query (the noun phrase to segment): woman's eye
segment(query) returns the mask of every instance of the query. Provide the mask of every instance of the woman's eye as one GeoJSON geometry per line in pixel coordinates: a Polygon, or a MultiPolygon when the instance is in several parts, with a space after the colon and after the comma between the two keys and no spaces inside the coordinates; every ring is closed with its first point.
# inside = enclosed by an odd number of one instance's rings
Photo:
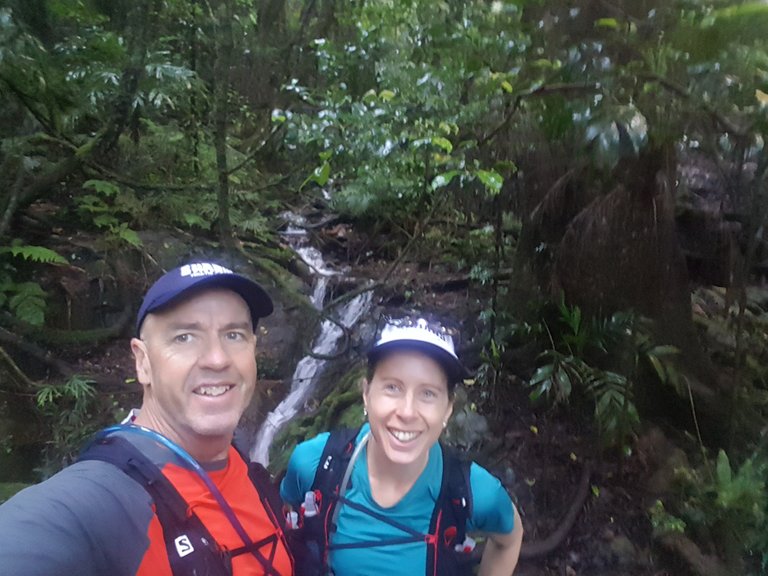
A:
{"type": "Polygon", "coordinates": [[[429,400],[433,400],[437,398],[438,396],[437,392],[433,390],[429,389],[426,389],[422,391],[424,398],[425,398],[429,400]]]}
{"type": "Polygon", "coordinates": [[[385,383],[383,386],[383,390],[386,392],[392,393],[396,392],[400,389],[399,388],[396,384],[392,383],[385,383]]]}

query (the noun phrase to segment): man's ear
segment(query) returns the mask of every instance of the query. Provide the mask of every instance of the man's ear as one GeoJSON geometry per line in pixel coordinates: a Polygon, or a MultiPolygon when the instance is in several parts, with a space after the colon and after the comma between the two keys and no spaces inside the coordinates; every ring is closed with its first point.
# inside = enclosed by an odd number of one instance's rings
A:
{"type": "Polygon", "coordinates": [[[132,353],[134,357],[137,379],[142,386],[149,386],[151,383],[151,366],[147,351],[145,342],[137,338],[132,338],[130,344],[132,353]]]}

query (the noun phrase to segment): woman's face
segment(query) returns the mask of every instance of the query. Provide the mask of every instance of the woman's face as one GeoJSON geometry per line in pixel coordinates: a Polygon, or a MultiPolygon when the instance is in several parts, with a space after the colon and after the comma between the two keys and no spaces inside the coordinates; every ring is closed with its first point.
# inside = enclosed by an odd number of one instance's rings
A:
{"type": "Polygon", "coordinates": [[[392,464],[405,465],[426,462],[429,450],[439,438],[445,423],[452,413],[453,401],[449,393],[446,373],[436,361],[421,352],[404,350],[391,352],[378,362],[371,380],[366,383],[363,399],[368,415],[375,448],[392,464]]]}

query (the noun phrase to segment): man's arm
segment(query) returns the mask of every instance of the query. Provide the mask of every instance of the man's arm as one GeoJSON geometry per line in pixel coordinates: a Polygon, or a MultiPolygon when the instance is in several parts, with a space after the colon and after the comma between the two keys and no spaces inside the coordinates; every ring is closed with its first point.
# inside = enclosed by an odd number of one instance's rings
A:
{"type": "Polygon", "coordinates": [[[509,533],[487,533],[487,540],[480,566],[479,576],[512,576],[518,561],[522,543],[523,531],[522,523],[518,511],[514,508],[514,529],[509,533]]]}
{"type": "Polygon", "coordinates": [[[89,461],[73,465],[46,481],[22,491],[0,507],[0,576],[52,576],[134,576],[148,545],[146,530],[152,517],[151,500],[145,490],[121,471],[108,463],[89,461]]]}

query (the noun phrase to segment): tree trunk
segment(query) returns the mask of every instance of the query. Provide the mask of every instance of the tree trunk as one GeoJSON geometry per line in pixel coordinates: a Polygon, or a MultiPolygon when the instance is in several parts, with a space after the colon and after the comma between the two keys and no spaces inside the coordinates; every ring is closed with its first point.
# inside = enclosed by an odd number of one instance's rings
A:
{"type": "MultiPolygon", "coordinates": [[[[71,155],[62,159],[18,190],[14,190],[4,206],[0,224],[0,238],[10,234],[11,223],[16,211],[27,206],[53,189],[55,185],[63,180],[82,166],[86,161],[111,151],[117,144],[120,136],[123,132],[133,111],[135,98],[144,69],[151,28],[158,0],[145,0],[136,4],[130,14],[130,26],[127,35],[130,48],[129,61],[121,77],[120,88],[114,102],[113,113],[110,120],[94,138],[79,147],[73,147],[71,155]]],[[[63,138],[51,127],[43,124],[43,128],[56,138],[63,138]]],[[[22,100],[22,104],[34,115],[34,103],[22,100]]],[[[23,181],[24,174],[18,174],[17,182],[23,181]]]]}
{"type": "Polygon", "coordinates": [[[218,176],[218,224],[220,240],[225,248],[229,250],[234,249],[234,241],[230,217],[230,206],[227,152],[228,96],[230,63],[233,50],[232,20],[233,16],[231,0],[222,0],[218,8],[216,16],[216,40],[217,52],[214,68],[214,139],[218,176]]]}

